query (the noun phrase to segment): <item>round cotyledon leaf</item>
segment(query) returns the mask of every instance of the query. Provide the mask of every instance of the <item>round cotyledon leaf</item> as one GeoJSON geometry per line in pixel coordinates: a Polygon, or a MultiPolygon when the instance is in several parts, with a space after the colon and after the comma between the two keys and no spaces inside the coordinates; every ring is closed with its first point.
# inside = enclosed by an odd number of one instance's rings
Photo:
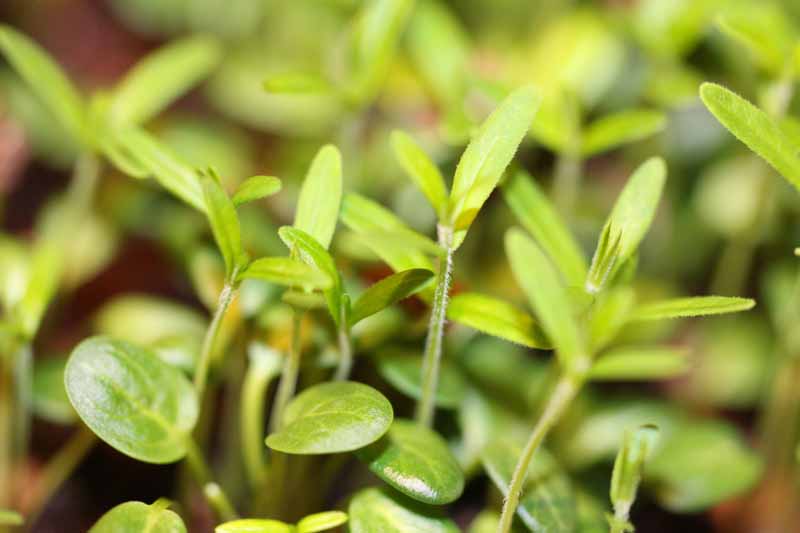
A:
{"type": "Polygon", "coordinates": [[[391,404],[381,393],[369,386],[354,382],[331,382],[314,386],[301,393],[287,407],[283,416],[283,427],[265,440],[268,447],[281,452],[293,454],[328,454],[352,451],[373,443],[386,433],[392,423],[393,411],[391,404]]]}
{"type": "Polygon", "coordinates": [[[435,509],[406,498],[400,494],[372,487],[362,490],[354,496],[350,503],[348,511],[350,518],[350,533],[458,533],[459,529],[454,522],[435,509]]]}
{"type": "Polygon", "coordinates": [[[127,342],[104,337],[93,337],[84,341],[73,350],[65,370],[65,384],[70,401],[80,417],[97,436],[119,451],[141,461],[153,463],[170,463],[180,459],[187,453],[187,440],[198,418],[198,406],[193,387],[181,372],[163,361],[151,351],[127,342]]]}
{"type": "Polygon", "coordinates": [[[150,505],[140,502],[133,501],[120,504],[109,511],[90,529],[88,533],[186,533],[186,528],[180,517],[175,513],[167,508],[169,501],[161,499],[150,505]]]}

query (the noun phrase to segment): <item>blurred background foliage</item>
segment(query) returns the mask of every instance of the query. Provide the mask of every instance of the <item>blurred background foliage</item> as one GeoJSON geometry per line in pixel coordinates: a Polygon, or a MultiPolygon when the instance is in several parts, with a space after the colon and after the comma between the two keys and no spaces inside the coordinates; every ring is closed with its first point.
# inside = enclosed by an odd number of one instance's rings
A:
{"type": "MultiPolygon", "coordinates": [[[[637,163],[652,155],[664,155],[669,167],[666,195],[639,256],[636,292],[643,295],[716,294],[750,296],[759,300],[756,310],[735,317],[629,326],[622,336],[632,342],[665,341],[688,348],[692,368],[686,377],[655,385],[617,384],[591,386],[558,428],[551,450],[586,491],[602,495],[623,428],[650,421],[661,427],[663,443],[644,477],[645,501],[633,510],[640,531],[796,531],[800,522],[794,452],[800,419],[800,337],[786,310],[799,266],[791,251],[800,243],[800,198],[770,168],[728,134],[702,106],[696,89],[705,79],[722,83],[769,110],[797,116],[793,89],[800,70],[800,3],[791,0],[3,0],[0,17],[40,41],[86,92],[108,89],[142,56],[179,35],[213,34],[224,43],[224,58],[208,80],[146,126],[198,169],[214,166],[231,192],[246,175],[276,175],[285,182],[280,194],[241,208],[245,246],[255,255],[282,253],[274,228],[290,222],[300,180],[318,147],[331,141],[342,149],[346,190],[376,198],[421,232],[435,234],[435,215],[391,154],[389,132],[400,127],[414,136],[449,176],[474,128],[510,89],[531,81],[542,91],[543,105],[517,159],[551,195],[588,253],[617,194],[637,163]]],[[[66,434],[60,425],[74,420],[57,387],[59,357],[90,331],[108,332],[159,347],[171,361],[188,367],[221,281],[220,267],[201,216],[155,187],[105,168],[91,217],[74,229],[58,301],[49,314],[36,344],[36,412],[33,470],[66,434]]],[[[499,498],[480,475],[478,453],[489,431],[526,433],[547,369],[540,355],[453,325],[448,332],[450,362],[441,387],[450,395],[452,441],[474,481],[454,511],[462,526],[470,522],[485,498],[499,498]]],[[[8,67],[0,68],[0,270],[5,280],[25,277],[30,238],[52,195],[64,189],[77,147],[8,67]]],[[[512,279],[500,236],[515,220],[498,193],[490,199],[459,252],[455,290],[480,292],[523,304],[523,297],[512,279]]],[[[356,331],[359,377],[371,369],[404,394],[411,342],[425,334],[422,307],[413,302],[365,321],[356,331]]],[[[100,459],[93,460],[48,509],[58,531],[79,530],[109,506],[95,502],[100,459]]],[[[252,335],[279,349],[287,343],[289,312],[264,285],[244,286],[237,316],[251,318],[252,335]]],[[[362,286],[389,271],[344,228],[331,245],[350,285],[362,286]]],[[[99,450],[130,485],[110,489],[100,500],[142,499],[151,480],[166,483],[163,474],[99,450]]],[[[330,363],[331,333],[322,328],[306,340],[322,366],[330,363]]],[[[5,282],[4,308],[21,296],[5,282]]],[[[800,132],[800,123],[786,117],[787,131],[800,132]]]]}

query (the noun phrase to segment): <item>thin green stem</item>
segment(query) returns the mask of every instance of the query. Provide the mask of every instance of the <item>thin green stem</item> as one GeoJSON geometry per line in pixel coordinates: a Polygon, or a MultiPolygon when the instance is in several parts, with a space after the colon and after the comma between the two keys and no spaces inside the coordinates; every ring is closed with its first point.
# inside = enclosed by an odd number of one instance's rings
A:
{"type": "Polygon", "coordinates": [[[228,521],[237,519],[238,515],[235,510],[226,494],[218,484],[212,480],[211,469],[205,461],[196,443],[189,437],[186,443],[187,450],[186,459],[190,470],[201,488],[206,499],[221,520],[228,521]]]}
{"type": "Polygon", "coordinates": [[[514,470],[504,502],[498,528],[498,533],[510,533],[516,510],[524,487],[530,463],[534,455],[552,428],[558,421],[572,401],[580,388],[581,380],[565,375],[557,383],[544,409],[525,446],[514,470]]]}
{"type": "Polygon", "coordinates": [[[420,400],[417,404],[416,419],[419,424],[429,427],[433,425],[435,410],[435,401],[438,385],[442,354],[443,340],[453,267],[453,229],[440,225],[438,229],[439,237],[439,242],[445,252],[444,256],[440,259],[433,302],[423,358],[422,375],[422,388],[420,400]]]}
{"type": "Polygon", "coordinates": [[[349,327],[346,321],[342,321],[338,333],[338,342],[340,355],[339,363],[333,379],[340,381],[347,380],[352,369],[353,361],[352,346],[349,327]]]}
{"type": "MultiPolygon", "coordinates": [[[[235,289],[233,283],[227,281],[220,294],[215,312],[204,339],[200,357],[194,376],[194,386],[198,400],[202,402],[217,336],[218,334],[226,312],[235,294],[235,289]]],[[[235,279],[236,271],[231,278],[235,279]]]]}
{"type": "Polygon", "coordinates": [[[264,422],[264,416],[266,396],[270,381],[274,373],[270,372],[257,362],[251,361],[242,388],[240,420],[242,451],[245,469],[251,485],[254,489],[260,486],[266,474],[266,468],[264,438],[265,431],[264,422]]]}
{"type": "Polygon", "coordinates": [[[277,431],[282,427],[282,419],[285,408],[294,395],[296,390],[301,357],[301,341],[300,334],[302,317],[295,310],[293,318],[293,324],[292,339],[289,354],[285,362],[282,370],[281,377],[271,415],[270,424],[271,433],[277,431]]]}
{"type": "Polygon", "coordinates": [[[554,192],[555,202],[561,212],[569,214],[573,212],[581,179],[582,164],[581,159],[575,150],[569,149],[560,154],[557,160],[554,179],[554,192]]]}

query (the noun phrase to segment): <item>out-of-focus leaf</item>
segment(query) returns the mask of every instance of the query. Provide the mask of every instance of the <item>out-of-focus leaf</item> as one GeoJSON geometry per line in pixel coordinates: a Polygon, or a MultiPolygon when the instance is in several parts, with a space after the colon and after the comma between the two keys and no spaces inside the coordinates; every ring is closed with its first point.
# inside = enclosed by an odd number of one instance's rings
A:
{"type": "Polygon", "coordinates": [[[559,269],[567,283],[572,286],[581,286],[586,278],[587,270],[586,261],[580,247],[555,208],[536,184],[532,177],[522,170],[514,171],[502,187],[505,200],[523,227],[531,233],[541,247],[559,269]]]}
{"type": "Polygon", "coordinates": [[[678,298],[642,304],[632,312],[631,319],[636,320],[658,320],[676,318],[723,314],[744,311],[751,309],[755,306],[755,301],[747,298],[716,296],[701,296],[697,297],[690,297],[678,298]]]}
{"type": "Polygon", "coordinates": [[[114,123],[119,125],[144,123],[154,117],[179,97],[204,78],[213,70],[221,59],[222,52],[219,41],[209,37],[189,37],[169,44],[149,55],[128,72],[112,93],[110,106],[108,110],[110,119],[114,123]]]}
{"type": "Polygon", "coordinates": [[[295,527],[282,521],[271,519],[238,519],[218,525],[215,529],[215,533],[295,533],[295,527]]]}
{"type": "Polygon", "coordinates": [[[531,126],[540,101],[539,93],[531,85],[516,90],[506,97],[485,121],[462,155],[456,169],[450,197],[449,222],[455,230],[467,230],[483,204],[496,186],[531,126]]]}
{"type": "Polygon", "coordinates": [[[35,414],[48,421],[60,424],[71,424],[77,420],[77,416],[68,398],[64,383],[64,372],[67,358],[59,357],[50,357],[45,359],[39,359],[35,360],[32,389],[32,407],[35,414]]]}
{"type": "Polygon", "coordinates": [[[0,509],[0,525],[4,525],[19,526],[24,524],[24,520],[23,516],[19,513],[15,511],[3,509],[0,509]]]}
{"type": "Polygon", "coordinates": [[[168,500],[161,499],[150,505],[139,502],[126,502],[115,507],[102,516],[89,531],[89,533],[186,533],[186,528],[180,516],[166,508],[171,504],[168,500]]]}
{"type": "Polygon", "coordinates": [[[94,327],[101,334],[139,344],[148,345],[173,335],[184,335],[202,337],[205,332],[206,324],[204,317],[192,309],[163,298],[142,294],[125,294],[113,298],[100,308],[94,319],[94,327]]]}
{"type": "Polygon", "coordinates": [[[248,264],[246,269],[239,272],[237,279],[257,279],[281,285],[305,287],[311,289],[317,288],[323,290],[331,287],[332,283],[328,275],[302,262],[286,257],[263,257],[255,260],[248,264]]]}
{"type": "Polygon", "coordinates": [[[448,306],[447,313],[448,319],[497,337],[529,347],[541,349],[548,349],[552,347],[544,333],[529,314],[506,302],[488,296],[475,293],[460,293],[452,297],[448,306]]]}
{"type": "Polygon", "coordinates": [[[662,130],[666,123],[666,118],[661,112],[643,109],[631,109],[608,115],[601,118],[588,125],[583,133],[581,148],[583,155],[588,157],[615,148],[624,144],[642,140],[662,130]]]}
{"type": "Polygon", "coordinates": [[[619,287],[606,291],[600,295],[594,303],[589,321],[589,335],[593,354],[613,341],[623,327],[628,321],[635,302],[635,294],[633,289],[629,287],[619,287]]]}
{"type": "MultiPolygon", "coordinates": [[[[421,358],[417,355],[408,354],[400,351],[390,350],[379,357],[377,363],[378,371],[382,377],[398,390],[412,398],[420,399],[422,387],[421,381],[422,367],[421,358]]],[[[467,384],[457,368],[443,360],[440,370],[440,379],[435,398],[436,406],[444,408],[457,408],[466,392],[467,384]]]]}
{"type": "Polygon", "coordinates": [[[237,207],[245,203],[261,199],[272,195],[281,190],[282,183],[278,178],[270,176],[253,176],[244,181],[237,190],[232,199],[233,203],[237,207]]]}
{"type": "Polygon", "coordinates": [[[341,156],[337,148],[331,144],[322,147],[312,162],[301,189],[294,223],[294,227],[304,231],[316,239],[325,249],[329,247],[339,215],[342,191],[342,177],[341,156]]]}
{"type": "Polygon", "coordinates": [[[447,212],[448,192],[443,178],[438,168],[410,136],[400,131],[394,131],[391,136],[391,142],[396,157],[409,177],[424,194],[436,212],[440,220],[445,220],[447,212]]]}
{"type": "Polygon", "coordinates": [[[433,272],[425,269],[411,269],[396,273],[381,280],[368,288],[353,304],[349,319],[351,325],[403,299],[412,295],[426,287],[433,278],[433,272]]]}
{"type": "Polygon", "coordinates": [[[335,90],[328,81],[317,75],[308,73],[288,73],[285,74],[273,76],[264,81],[263,87],[268,92],[280,94],[294,94],[327,93],[335,90]]]}
{"type": "Polygon", "coordinates": [[[346,523],[349,520],[347,514],[341,511],[327,511],[308,515],[297,523],[297,533],[315,533],[331,529],[346,523]]]}
{"type": "Polygon", "coordinates": [[[712,83],[704,83],[699,90],[701,98],[708,109],[732,134],[765,160],[799,190],[800,188],[800,159],[797,147],[784,133],[776,121],[746,100],[725,88],[712,83]]]}
{"type": "Polygon", "coordinates": [[[771,2],[765,2],[758,5],[743,3],[733,5],[720,17],[718,26],[724,33],[744,46],[754,55],[757,62],[774,75],[782,74],[788,63],[793,47],[796,43],[798,38],[797,30],[791,26],[790,18],[778,4],[771,2]]]}
{"type": "Polygon", "coordinates": [[[435,431],[411,421],[398,419],[393,422],[389,431],[382,439],[358,452],[358,457],[367,464],[372,472],[396,489],[415,500],[434,505],[444,505],[457,499],[464,490],[464,475],[443,438],[435,431]]]}
{"type": "Polygon", "coordinates": [[[589,375],[592,380],[645,380],[673,378],[688,371],[689,363],[684,350],[667,347],[625,347],[614,349],[600,357],[593,365],[589,375]]]}
{"type": "Polygon", "coordinates": [[[360,491],[352,498],[348,510],[350,518],[350,533],[458,533],[459,529],[456,524],[442,513],[428,506],[415,502],[396,493],[376,488],[368,488],[360,491]]]}

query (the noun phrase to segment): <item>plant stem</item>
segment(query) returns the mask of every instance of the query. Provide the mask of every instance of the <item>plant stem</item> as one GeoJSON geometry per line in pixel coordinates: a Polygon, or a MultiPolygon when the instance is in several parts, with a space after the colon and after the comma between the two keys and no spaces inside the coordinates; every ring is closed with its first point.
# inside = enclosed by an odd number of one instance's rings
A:
{"type": "MultiPolygon", "coordinates": [[[[226,312],[235,294],[234,284],[230,281],[227,281],[220,294],[215,312],[204,339],[201,353],[195,373],[194,378],[194,385],[198,401],[202,402],[217,336],[226,312]]],[[[236,274],[235,271],[231,277],[235,280],[236,274]]]]}
{"type": "Polygon", "coordinates": [[[209,504],[215,511],[219,518],[225,521],[237,519],[238,515],[224,492],[219,485],[212,480],[211,471],[204,459],[196,443],[189,436],[186,443],[187,450],[186,459],[190,469],[197,482],[200,486],[205,497],[209,504]]]}
{"type": "Polygon", "coordinates": [[[271,433],[277,431],[282,427],[282,417],[286,406],[295,394],[300,365],[301,353],[301,341],[300,334],[302,318],[295,310],[293,317],[293,325],[292,338],[289,355],[284,364],[279,385],[271,415],[270,424],[271,433]]]}
{"type": "Polygon", "coordinates": [[[72,435],[69,440],[45,466],[32,495],[27,504],[26,515],[26,521],[29,528],[33,527],[41,513],[50,499],[83,460],[98,440],[92,431],[82,424],[72,435]]]}
{"type": "Polygon", "coordinates": [[[442,353],[443,338],[453,266],[453,232],[452,228],[440,225],[438,229],[439,237],[439,243],[445,251],[444,257],[440,259],[433,302],[423,358],[422,375],[422,390],[420,399],[417,405],[416,418],[418,423],[427,427],[432,426],[435,412],[435,400],[438,384],[442,353]]]}
{"type": "Polygon", "coordinates": [[[265,399],[270,380],[274,374],[259,367],[258,363],[252,361],[245,378],[242,389],[240,421],[243,459],[247,475],[253,489],[259,487],[266,474],[265,450],[263,441],[265,432],[264,421],[265,399]]]}
{"type": "Polygon", "coordinates": [[[581,159],[573,150],[569,149],[559,155],[556,164],[554,183],[554,192],[555,202],[560,212],[568,214],[572,213],[580,184],[581,176],[581,159]]]}
{"type": "Polygon", "coordinates": [[[346,317],[343,317],[338,333],[338,342],[340,354],[339,364],[334,377],[335,380],[340,381],[347,380],[352,369],[353,361],[352,346],[349,327],[345,321],[346,317]]]}
{"type": "Polygon", "coordinates": [[[529,466],[535,453],[551,429],[555,425],[580,389],[581,380],[568,375],[563,375],[557,383],[544,409],[525,446],[514,470],[504,502],[497,532],[502,533],[509,533],[527,476],[529,466]]]}

